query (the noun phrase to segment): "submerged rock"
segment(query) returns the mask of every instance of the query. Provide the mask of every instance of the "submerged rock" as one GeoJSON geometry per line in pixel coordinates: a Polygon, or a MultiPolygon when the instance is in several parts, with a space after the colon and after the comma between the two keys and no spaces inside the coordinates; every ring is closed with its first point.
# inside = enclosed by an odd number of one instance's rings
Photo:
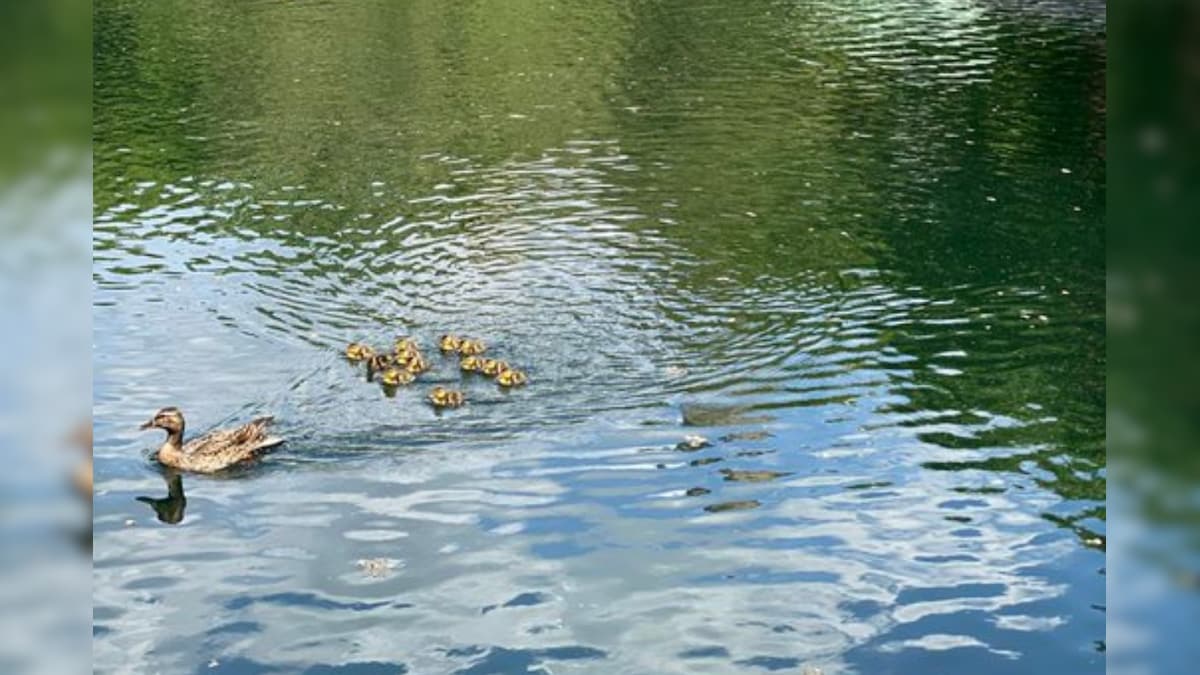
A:
{"type": "Polygon", "coordinates": [[[791,472],[758,471],[726,469],[722,469],[718,472],[724,476],[726,481],[745,482],[764,482],[791,475],[791,472]]]}
{"type": "Polygon", "coordinates": [[[693,487],[686,490],[685,495],[689,497],[702,496],[711,493],[711,490],[701,487],[693,487]]]}
{"type": "Polygon", "coordinates": [[[746,406],[731,406],[708,404],[684,404],[681,409],[683,424],[689,426],[724,426],[747,425],[772,421],[774,417],[756,412],[751,408],[746,406]]]}
{"type": "Polygon", "coordinates": [[[740,501],[732,501],[713,504],[704,507],[705,512],[716,513],[730,511],[747,510],[759,507],[762,504],[756,500],[742,500],[740,501]]]}
{"type": "Polygon", "coordinates": [[[748,441],[758,441],[773,437],[773,434],[764,430],[758,430],[756,431],[748,431],[736,432],[724,435],[719,440],[723,442],[748,441]]]}

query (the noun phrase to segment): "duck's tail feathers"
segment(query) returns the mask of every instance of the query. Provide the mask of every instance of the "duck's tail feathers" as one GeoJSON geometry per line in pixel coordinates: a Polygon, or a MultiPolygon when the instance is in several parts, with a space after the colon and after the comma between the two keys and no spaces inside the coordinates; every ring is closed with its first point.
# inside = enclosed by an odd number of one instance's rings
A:
{"type": "Polygon", "coordinates": [[[262,451],[279,445],[285,442],[284,438],[276,436],[268,436],[259,441],[255,446],[255,451],[262,451]]]}

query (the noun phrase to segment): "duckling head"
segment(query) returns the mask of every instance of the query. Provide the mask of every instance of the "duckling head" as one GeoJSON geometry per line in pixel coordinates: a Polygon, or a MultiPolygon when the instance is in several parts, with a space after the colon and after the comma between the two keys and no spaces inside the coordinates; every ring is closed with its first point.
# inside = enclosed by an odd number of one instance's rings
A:
{"type": "Polygon", "coordinates": [[[164,430],[171,434],[181,434],[185,426],[185,421],[182,413],[177,407],[164,407],[156,412],[152,418],[138,427],[142,430],[154,428],[159,428],[164,430]]]}

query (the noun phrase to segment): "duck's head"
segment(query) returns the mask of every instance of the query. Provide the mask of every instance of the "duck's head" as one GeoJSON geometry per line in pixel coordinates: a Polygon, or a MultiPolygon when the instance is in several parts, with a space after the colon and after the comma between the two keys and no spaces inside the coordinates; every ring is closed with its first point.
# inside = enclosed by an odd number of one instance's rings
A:
{"type": "Polygon", "coordinates": [[[152,418],[138,427],[142,430],[157,428],[163,429],[170,433],[182,432],[185,424],[184,418],[180,410],[175,407],[165,407],[156,412],[152,418]]]}

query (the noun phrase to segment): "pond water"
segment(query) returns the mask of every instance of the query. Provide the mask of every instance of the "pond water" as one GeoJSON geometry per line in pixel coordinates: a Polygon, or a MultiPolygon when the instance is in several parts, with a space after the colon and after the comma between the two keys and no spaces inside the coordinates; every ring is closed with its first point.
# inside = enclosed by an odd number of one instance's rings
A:
{"type": "Polygon", "coordinates": [[[94,656],[97,672],[660,673],[674,672],[997,673],[1103,672],[1105,643],[1104,4],[971,1],[457,3],[99,0],[94,11],[94,421],[95,425],[94,656]],[[217,476],[169,476],[149,456],[162,437],[136,427],[164,405],[180,406],[194,432],[270,412],[288,443],[254,466],[217,476]],[[433,353],[434,371],[390,397],[340,355],[351,339],[383,346],[407,333],[433,353]],[[432,345],[447,330],[478,336],[531,375],[529,387],[504,392],[484,378],[466,379],[432,345]],[[467,406],[438,414],[422,398],[435,383],[464,387],[467,406]]]}

